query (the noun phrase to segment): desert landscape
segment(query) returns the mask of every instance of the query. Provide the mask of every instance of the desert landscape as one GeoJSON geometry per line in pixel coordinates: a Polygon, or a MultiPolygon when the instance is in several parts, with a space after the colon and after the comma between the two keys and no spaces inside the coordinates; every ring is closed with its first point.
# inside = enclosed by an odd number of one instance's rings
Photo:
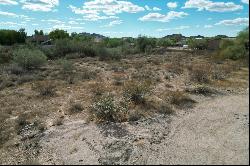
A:
{"type": "MultiPolygon", "coordinates": [[[[17,30],[2,28],[0,23],[0,165],[7,165],[176,165],[183,164],[187,165],[200,164],[204,165],[217,164],[222,165],[241,164],[245,165],[249,164],[249,26],[245,27],[233,37],[220,34],[209,36],[196,35],[185,36],[179,33],[158,37],[152,37],[145,35],[139,35],[135,37],[108,37],[101,34],[84,32],[78,33],[57,28],[47,33],[42,30],[35,30],[29,36],[24,28],[17,30]]],[[[0,11],[0,15],[7,14],[0,11]]],[[[0,1],[4,6],[5,1],[0,1]]]]}

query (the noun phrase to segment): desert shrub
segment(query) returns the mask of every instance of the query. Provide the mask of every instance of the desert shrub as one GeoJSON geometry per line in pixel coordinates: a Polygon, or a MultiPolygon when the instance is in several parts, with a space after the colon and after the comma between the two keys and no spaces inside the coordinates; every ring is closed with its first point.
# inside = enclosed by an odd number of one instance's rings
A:
{"type": "Polygon", "coordinates": [[[211,75],[211,65],[207,64],[195,64],[197,65],[193,65],[190,72],[190,77],[191,81],[202,83],[208,83],[210,81],[211,75]]]}
{"type": "Polygon", "coordinates": [[[140,82],[130,81],[125,83],[124,90],[123,94],[125,98],[132,101],[137,104],[141,104],[145,103],[145,97],[150,91],[150,83],[148,82],[140,82]]]}
{"type": "Polygon", "coordinates": [[[196,101],[192,99],[188,96],[184,94],[184,93],[180,91],[176,91],[176,92],[171,93],[171,101],[170,99],[171,104],[173,104],[179,107],[184,109],[187,108],[192,108],[196,102],[196,101]]]}
{"type": "Polygon", "coordinates": [[[133,121],[137,121],[146,116],[140,111],[134,110],[133,111],[129,111],[128,116],[128,121],[133,122],[133,121]]]}
{"type": "Polygon", "coordinates": [[[235,60],[244,59],[248,61],[249,57],[249,28],[246,28],[237,35],[236,40],[222,40],[220,44],[220,49],[215,57],[215,58],[222,59],[230,59],[235,60]]]}
{"type": "Polygon", "coordinates": [[[215,89],[211,88],[207,86],[201,85],[198,86],[193,88],[190,88],[186,89],[186,93],[187,92],[194,94],[202,95],[207,96],[211,96],[215,94],[216,94],[220,93],[215,89]]]}
{"type": "Polygon", "coordinates": [[[121,51],[123,55],[127,55],[139,53],[138,49],[135,47],[130,45],[132,44],[129,43],[124,43],[121,47],[121,51]]]}
{"type": "Polygon", "coordinates": [[[219,56],[223,59],[229,59],[236,60],[244,58],[246,54],[246,50],[244,46],[242,45],[238,45],[234,44],[236,45],[229,46],[224,49],[220,51],[219,56]]]}
{"type": "Polygon", "coordinates": [[[93,103],[93,104],[91,107],[91,111],[97,121],[116,121],[121,122],[119,121],[124,121],[127,114],[127,108],[126,104],[122,103],[115,103],[114,98],[113,96],[109,95],[105,95],[100,98],[100,99],[93,103]]]}
{"type": "Polygon", "coordinates": [[[173,108],[167,103],[161,103],[159,106],[158,110],[157,111],[161,114],[165,114],[163,115],[170,114],[174,114],[175,112],[173,108]]]}
{"type": "Polygon", "coordinates": [[[42,46],[39,48],[48,58],[49,59],[56,59],[58,56],[58,54],[57,54],[55,46],[42,46]]]}
{"type": "Polygon", "coordinates": [[[6,70],[12,74],[19,75],[23,74],[25,72],[23,68],[17,64],[16,63],[12,63],[6,67],[6,70]]]}
{"type": "Polygon", "coordinates": [[[137,39],[137,43],[136,43],[138,48],[140,51],[141,52],[146,53],[146,51],[147,47],[154,48],[156,45],[156,40],[152,38],[149,38],[145,36],[139,36],[137,39]]]}
{"type": "Polygon", "coordinates": [[[81,103],[73,103],[70,107],[69,111],[71,112],[69,113],[78,113],[82,111],[83,109],[83,107],[81,103]]]}
{"type": "Polygon", "coordinates": [[[44,97],[48,96],[51,97],[55,95],[56,93],[56,85],[54,83],[46,81],[47,82],[40,82],[33,86],[33,89],[37,91],[38,92],[40,96],[44,96],[44,97]]]}
{"type": "Polygon", "coordinates": [[[64,59],[60,59],[58,62],[61,67],[63,75],[64,74],[72,73],[73,69],[74,71],[74,67],[73,63],[68,60],[64,59]]]}
{"type": "Polygon", "coordinates": [[[213,65],[212,74],[212,79],[217,80],[222,80],[226,78],[231,73],[233,69],[233,67],[228,65],[218,66],[220,65],[215,65],[214,67],[213,65]]]}
{"type": "Polygon", "coordinates": [[[53,122],[54,127],[55,126],[59,126],[63,125],[63,118],[61,117],[56,118],[53,122]]]}
{"type": "Polygon", "coordinates": [[[102,47],[97,47],[96,50],[98,56],[100,61],[112,60],[111,59],[111,55],[110,51],[106,48],[102,47]]]}
{"type": "Polygon", "coordinates": [[[82,56],[78,53],[68,53],[70,54],[66,54],[65,58],[68,59],[76,59],[81,57],[82,56]]]}
{"type": "Polygon", "coordinates": [[[22,49],[18,49],[18,50],[14,52],[14,56],[13,61],[25,69],[29,69],[38,68],[45,64],[47,60],[47,58],[44,54],[44,53],[39,50],[22,49]]]}
{"type": "Polygon", "coordinates": [[[106,88],[103,83],[97,82],[93,84],[90,84],[90,88],[92,93],[93,93],[95,97],[100,96],[104,94],[106,90],[106,88]]]}
{"type": "Polygon", "coordinates": [[[5,47],[1,46],[0,47],[0,64],[7,63],[9,63],[13,58],[13,54],[10,48],[5,47]]]}
{"type": "Polygon", "coordinates": [[[82,79],[86,80],[84,79],[90,80],[91,79],[95,79],[97,75],[97,72],[93,70],[91,70],[88,68],[83,68],[83,71],[81,73],[81,79],[82,79]]]}

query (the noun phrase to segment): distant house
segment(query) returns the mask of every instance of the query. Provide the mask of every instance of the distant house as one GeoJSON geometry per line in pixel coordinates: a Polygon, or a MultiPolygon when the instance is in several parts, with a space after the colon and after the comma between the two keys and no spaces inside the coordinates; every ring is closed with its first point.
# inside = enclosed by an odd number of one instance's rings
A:
{"type": "Polygon", "coordinates": [[[190,38],[200,39],[204,39],[206,37],[199,35],[195,36],[190,36],[190,38]]]}
{"type": "Polygon", "coordinates": [[[50,45],[51,44],[51,40],[48,35],[35,35],[28,37],[27,40],[29,42],[40,44],[45,45],[50,45]]]}

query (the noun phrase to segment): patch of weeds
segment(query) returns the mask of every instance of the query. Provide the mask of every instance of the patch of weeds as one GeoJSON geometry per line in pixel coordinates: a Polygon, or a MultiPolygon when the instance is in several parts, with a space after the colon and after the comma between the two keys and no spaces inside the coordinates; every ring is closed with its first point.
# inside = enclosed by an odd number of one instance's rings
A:
{"type": "Polygon", "coordinates": [[[103,96],[92,104],[91,108],[91,112],[94,117],[95,120],[100,122],[101,121],[105,121],[120,122],[125,121],[127,120],[127,116],[128,108],[125,102],[115,102],[114,97],[110,95],[105,95],[103,96]]]}
{"type": "Polygon", "coordinates": [[[73,103],[70,107],[69,109],[70,113],[77,113],[82,112],[84,108],[83,107],[81,103],[73,103]]]}
{"type": "Polygon", "coordinates": [[[106,91],[106,89],[105,84],[98,82],[97,82],[93,84],[90,84],[90,88],[92,93],[93,93],[95,97],[98,96],[99,96],[103,95],[106,91]]]}
{"type": "Polygon", "coordinates": [[[194,88],[190,89],[186,89],[186,93],[187,92],[194,94],[202,95],[207,96],[213,96],[211,95],[220,93],[218,91],[207,86],[201,85],[199,86],[198,86],[194,88]]]}
{"type": "Polygon", "coordinates": [[[125,83],[124,90],[123,94],[125,98],[132,101],[136,104],[144,104],[145,102],[145,97],[150,91],[150,82],[141,82],[133,81],[129,81],[125,83]]]}
{"type": "Polygon", "coordinates": [[[201,83],[209,83],[209,82],[211,78],[212,71],[211,70],[211,65],[209,64],[195,64],[197,65],[193,65],[190,72],[190,77],[191,81],[201,83]]]}
{"type": "Polygon", "coordinates": [[[39,93],[40,96],[46,97],[50,97],[55,96],[56,92],[56,85],[53,83],[49,81],[42,81],[44,82],[39,82],[32,88],[35,90],[39,93]]]}
{"type": "Polygon", "coordinates": [[[197,103],[196,101],[192,99],[188,96],[184,94],[184,93],[180,91],[175,91],[177,92],[173,92],[171,98],[171,104],[173,104],[177,106],[182,109],[184,109],[193,108],[195,103],[197,103]]]}

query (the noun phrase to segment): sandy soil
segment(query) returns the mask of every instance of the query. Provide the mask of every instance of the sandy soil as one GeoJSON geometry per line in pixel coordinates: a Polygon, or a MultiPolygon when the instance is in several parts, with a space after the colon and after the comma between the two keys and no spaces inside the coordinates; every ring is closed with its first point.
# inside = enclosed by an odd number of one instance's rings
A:
{"type": "Polygon", "coordinates": [[[42,150],[38,158],[40,164],[249,164],[249,158],[249,91],[245,94],[219,96],[211,98],[207,98],[198,104],[194,109],[178,112],[177,115],[170,117],[159,116],[149,119],[133,123],[94,125],[96,124],[88,124],[83,121],[66,122],[64,125],[53,127],[46,131],[44,136],[41,141],[42,150]]]}

